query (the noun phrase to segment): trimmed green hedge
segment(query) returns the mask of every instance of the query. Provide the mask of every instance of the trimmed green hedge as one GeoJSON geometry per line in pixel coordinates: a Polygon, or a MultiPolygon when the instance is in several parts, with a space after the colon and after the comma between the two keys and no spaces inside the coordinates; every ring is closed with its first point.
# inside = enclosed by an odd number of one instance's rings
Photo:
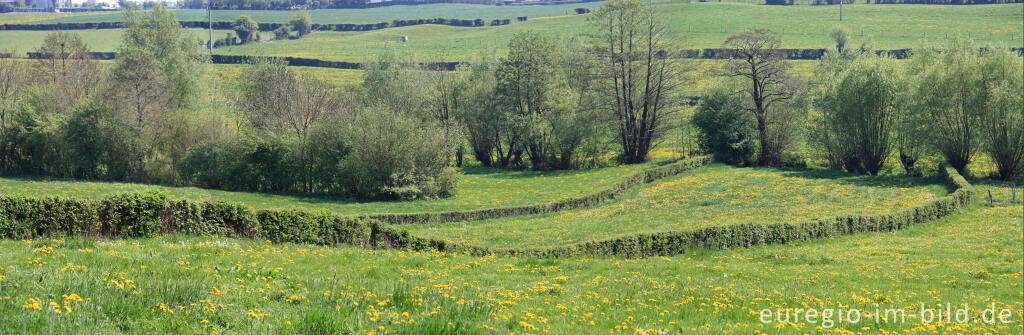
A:
{"type": "Polygon", "coordinates": [[[134,238],[155,236],[159,234],[178,233],[193,235],[218,235],[270,240],[274,242],[285,242],[319,244],[348,244],[360,246],[370,246],[371,227],[378,222],[369,219],[336,215],[326,212],[309,212],[294,210],[253,210],[243,205],[220,202],[195,202],[187,200],[169,200],[161,192],[123,193],[100,201],[54,198],[0,197],[0,238],[23,239],[42,237],[89,236],[134,238]]]}
{"type": "Polygon", "coordinates": [[[363,218],[378,220],[391,224],[411,224],[457,222],[473,221],[516,216],[543,214],[593,206],[601,202],[614,198],[631,187],[650,182],[704,166],[712,162],[712,156],[706,155],[678,161],[661,166],[650,168],[638,173],[626,177],[611,187],[589,195],[542,204],[461,211],[432,213],[384,214],[364,215],[363,218]]]}
{"type": "Polygon", "coordinates": [[[950,166],[944,166],[941,170],[955,189],[953,193],[926,203],[886,214],[870,215],[848,215],[794,223],[753,223],[710,227],[694,230],[631,235],[612,239],[586,242],[564,246],[545,248],[512,249],[486,248],[417,237],[391,226],[377,224],[373,226],[374,247],[420,250],[433,250],[481,255],[498,254],[535,257],[604,256],[638,257],[661,256],[680,254],[696,248],[726,249],[758,245],[796,242],[866,232],[891,231],[905,228],[915,224],[941,218],[969,205],[974,190],[972,186],[950,166]]]}
{"type": "Polygon", "coordinates": [[[120,194],[100,201],[53,197],[37,198],[13,196],[0,196],[0,238],[22,239],[40,237],[79,236],[121,237],[126,238],[151,237],[159,234],[178,233],[203,236],[216,235],[270,240],[274,242],[285,242],[319,244],[349,244],[361,246],[391,245],[387,242],[376,243],[374,237],[386,238],[395,234],[373,234],[390,229],[384,222],[402,223],[449,222],[546,213],[589,206],[613,198],[628,188],[705,165],[712,160],[708,155],[656,167],[628,177],[609,189],[587,196],[545,204],[458,212],[351,216],[334,215],[327,211],[275,210],[254,210],[247,206],[225,202],[196,202],[188,200],[172,200],[157,192],[137,192],[120,194]]]}

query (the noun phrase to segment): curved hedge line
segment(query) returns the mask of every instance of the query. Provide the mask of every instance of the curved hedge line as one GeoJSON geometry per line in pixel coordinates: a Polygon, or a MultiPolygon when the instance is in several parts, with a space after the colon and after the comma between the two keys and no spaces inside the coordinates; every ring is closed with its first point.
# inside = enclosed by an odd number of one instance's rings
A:
{"type": "Polygon", "coordinates": [[[708,164],[713,161],[711,155],[706,155],[677,161],[672,163],[647,169],[641,172],[625,177],[610,188],[587,195],[543,204],[461,211],[432,213],[375,214],[367,215],[361,215],[362,218],[378,220],[390,224],[416,224],[473,221],[516,216],[541,214],[588,207],[613,198],[632,187],[684,172],[708,164]]]}
{"type": "Polygon", "coordinates": [[[589,206],[614,197],[630,187],[682,172],[709,163],[711,156],[703,156],[645,170],[624,179],[611,188],[587,196],[537,205],[454,212],[374,215],[337,215],[328,211],[278,210],[254,210],[247,206],[225,202],[199,202],[188,200],[173,200],[158,192],[134,192],[121,194],[102,200],[86,200],[58,197],[39,198],[15,196],[0,196],[0,238],[22,239],[40,237],[83,236],[122,237],[126,238],[147,237],[171,233],[229,236],[270,240],[274,242],[285,242],[319,244],[349,244],[361,246],[373,246],[379,244],[371,240],[371,231],[387,231],[388,224],[381,222],[402,223],[448,222],[547,213],[589,206]]]}
{"type": "Polygon", "coordinates": [[[763,244],[786,243],[872,231],[892,231],[945,216],[969,205],[974,191],[972,186],[950,166],[940,169],[956,191],[948,195],[929,202],[887,214],[871,215],[849,215],[792,223],[753,223],[702,228],[694,230],[641,234],[548,248],[503,249],[474,246],[417,237],[381,220],[386,219],[408,223],[430,220],[475,220],[510,215],[530,215],[588,206],[612,198],[627,188],[688,170],[709,163],[711,157],[703,156],[650,169],[626,178],[614,187],[588,196],[542,205],[446,213],[373,216],[342,216],[323,211],[280,210],[254,210],[247,206],[223,202],[197,202],[189,200],[173,200],[158,192],[127,193],[100,200],[84,200],[54,197],[39,198],[0,196],[0,238],[19,239],[42,237],[86,236],[134,238],[173,233],[228,236],[284,242],[328,245],[345,244],[365,247],[456,252],[478,255],[497,254],[538,257],[598,256],[644,257],[679,254],[697,248],[725,249],[763,244]]]}
{"type": "Polygon", "coordinates": [[[710,227],[693,230],[638,234],[605,240],[585,242],[570,245],[546,248],[506,249],[480,247],[417,237],[391,226],[374,225],[371,239],[375,247],[420,250],[433,250],[465,253],[480,256],[494,254],[536,257],[601,256],[642,257],[675,255],[697,248],[726,249],[766,244],[787,243],[866,232],[891,231],[905,228],[914,224],[941,218],[969,205],[974,190],[972,186],[950,166],[944,166],[941,170],[955,191],[948,195],[929,202],[887,214],[867,215],[847,215],[793,223],[753,223],[710,227]]]}

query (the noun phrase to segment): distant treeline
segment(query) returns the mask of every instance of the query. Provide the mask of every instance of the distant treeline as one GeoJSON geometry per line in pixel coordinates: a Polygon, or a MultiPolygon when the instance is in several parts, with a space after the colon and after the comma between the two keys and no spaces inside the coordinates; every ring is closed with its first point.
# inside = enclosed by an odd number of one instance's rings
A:
{"type": "MultiPolygon", "coordinates": [[[[427,24],[432,24],[465,27],[482,27],[486,25],[484,19],[456,19],[435,18],[431,19],[421,19],[395,20],[391,22],[384,22],[364,24],[313,24],[311,29],[323,31],[366,31],[383,29],[391,27],[397,27],[427,24]]],[[[53,30],[78,30],[101,29],[119,29],[124,27],[123,22],[89,22],[85,23],[12,24],[0,24],[0,30],[34,30],[38,31],[53,30]]],[[[210,21],[178,21],[183,28],[209,28],[211,25],[210,21]]],[[[234,30],[235,21],[216,21],[211,23],[213,29],[224,30],[234,30]]],[[[260,31],[271,31],[290,24],[288,23],[258,23],[260,31]]],[[[491,25],[503,25],[512,23],[510,19],[496,19],[491,21],[491,25]]]]}
{"type": "MultiPolygon", "coordinates": [[[[213,9],[237,9],[270,10],[310,9],[327,8],[372,8],[399,5],[453,4],[466,4],[518,6],[525,5],[553,5],[602,1],[603,0],[567,0],[541,1],[525,3],[512,3],[496,2],[489,0],[398,0],[370,3],[364,0],[325,0],[310,2],[303,0],[227,0],[213,3],[213,9]]],[[[195,9],[205,9],[207,4],[204,0],[184,0],[179,3],[186,8],[195,9]]]]}

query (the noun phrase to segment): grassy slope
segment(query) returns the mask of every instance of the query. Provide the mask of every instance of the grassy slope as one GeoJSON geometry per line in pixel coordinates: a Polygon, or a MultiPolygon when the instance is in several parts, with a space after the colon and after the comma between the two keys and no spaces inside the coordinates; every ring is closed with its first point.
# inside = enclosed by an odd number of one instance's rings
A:
{"type": "MultiPolygon", "coordinates": [[[[767,333],[975,333],[1020,334],[1024,328],[1024,240],[1021,202],[994,206],[978,202],[964,212],[897,232],[862,234],[806,243],[717,251],[700,250],[684,255],[643,259],[563,259],[547,260],[301,246],[228,239],[168,237],[144,240],[110,241],[70,240],[0,241],[0,323],[11,332],[129,333],[288,333],[297,332],[484,333],[493,330],[503,333],[630,333],[663,329],[672,333],[735,334],[767,333]],[[1013,310],[1011,324],[923,324],[910,316],[905,323],[874,323],[872,313],[877,307],[902,309],[915,316],[922,303],[931,307],[936,303],[969,304],[973,318],[992,305],[1013,310]],[[839,324],[840,329],[824,329],[812,324],[760,324],[757,313],[763,308],[855,308],[863,312],[861,324],[839,324]],[[63,313],[52,312],[51,302],[59,306],[63,313]],[[39,310],[33,309],[32,299],[39,301],[39,310]]],[[[1004,184],[979,186],[994,189],[997,199],[1008,200],[1010,191],[1004,184]]]]}
{"type": "MultiPolygon", "coordinates": [[[[585,3],[556,5],[516,6],[495,6],[464,4],[437,4],[410,6],[393,6],[365,9],[321,9],[308,11],[314,23],[333,24],[339,23],[360,24],[384,22],[390,22],[396,19],[444,18],[471,19],[483,19],[487,21],[494,19],[513,19],[523,15],[531,18],[563,15],[573,12],[575,8],[596,8],[600,6],[600,2],[585,3]]],[[[295,15],[296,11],[250,10],[215,10],[213,14],[213,21],[234,21],[239,15],[248,15],[258,22],[265,23],[286,23],[295,15]]],[[[37,21],[39,23],[78,22],[105,22],[120,21],[122,16],[118,13],[104,14],[58,17],[48,20],[37,21]]],[[[175,10],[176,17],[184,21],[206,21],[208,17],[206,10],[175,10]]]]}
{"type": "Polygon", "coordinates": [[[632,234],[696,229],[708,226],[756,222],[793,222],[843,214],[861,214],[884,213],[925,202],[948,193],[939,180],[860,176],[825,170],[791,170],[735,168],[717,164],[639,188],[613,202],[592,208],[542,215],[456,223],[401,226],[419,236],[493,247],[543,247],[606,239],[632,234]]]}
{"type": "Polygon", "coordinates": [[[325,209],[344,214],[433,212],[500,207],[543,203],[592,193],[609,187],[627,175],[638,172],[647,165],[637,165],[573,171],[554,171],[546,172],[524,171],[507,171],[477,167],[464,169],[457,196],[452,198],[416,201],[372,202],[356,202],[337,198],[224,191],[185,187],[170,187],[139,184],[9,177],[0,179],[0,194],[11,194],[27,196],[61,196],[99,199],[119,192],[153,190],[165,191],[171,198],[185,198],[197,200],[218,200],[231,201],[261,208],[280,208],[325,209]]]}
{"type": "MultiPolygon", "coordinates": [[[[474,28],[429,25],[402,27],[365,32],[316,32],[300,40],[279,41],[218,50],[226,54],[252,54],[285,55],[361,62],[389,44],[423,59],[439,58],[470,61],[488,50],[503,50],[514,33],[526,30],[540,31],[551,36],[569,37],[586,29],[586,15],[571,15],[503,26],[474,28]],[[395,41],[402,36],[409,36],[409,42],[400,44],[395,41]]],[[[943,42],[947,33],[970,34],[977,42],[1020,47],[1022,43],[1022,4],[971,6],[889,5],[861,5],[847,6],[843,24],[853,32],[852,43],[856,45],[865,41],[873,41],[875,48],[911,48],[920,46],[925,35],[930,42],[943,42]],[[1013,41],[1009,33],[1016,33],[1013,41]]],[[[727,37],[753,27],[764,27],[782,33],[783,46],[789,48],[825,48],[834,44],[827,34],[837,22],[836,6],[807,6],[785,7],[710,2],[704,3],[658,5],[657,9],[670,25],[674,33],[685,38],[688,48],[719,48],[727,37]]]]}

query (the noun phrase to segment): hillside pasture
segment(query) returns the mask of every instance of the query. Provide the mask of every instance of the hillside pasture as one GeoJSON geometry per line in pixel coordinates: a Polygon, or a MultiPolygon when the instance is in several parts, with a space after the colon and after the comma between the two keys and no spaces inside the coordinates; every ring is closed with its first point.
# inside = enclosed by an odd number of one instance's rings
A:
{"type": "MultiPolygon", "coordinates": [[[[508,42],[516,32],[531,30],[566,39],[582,32],[586,26],[586,15],[568,16],[534,20],[502,26],[472,27],[459,27],[432,25],[409,26],[362,32],[344,32],[320,31],[298,40],[277,41],[216,50],[223,54],[259,54],[302,57],[359,62],[389,46],[406,52],[421,60],[441,58],[453,61],[470,61],[492,50],[502,55],[508,42]],[[410,40],[404,43],[397,42],[403,35],[410,40]]],[[[846,6],[842,24],[850,29],[852,46],[867,42],[877,49],[901,49],[946,42],[946,38],[959,34],[970,37],[979,43],[1015,47],[1024,46],[1024,30],[1021,26],[1022,4],[961,6],[903,5],[858,5],[846,6]]],[[[727,37],[755,27],[771,29],[779,33],[785,48],[830,48],[834,43],[828,35],[838,23],[838,6],[766,6],[735,3],[708,3],[677,3],[656,5],[657,12],[670,25],[673,34],[683,39],[685,48],[720,48],[727,37]]]]}
{"type": "Polygon", "coordinates": [[[550,247],[610,239],[626,235],[686,230],[729,224],[795,222],[848,214],[882,214],[923,203],[946,195],[948,191],[941,180],[916,179],[900,177],[869,177],[818,169],[792,170],[737,168],[719,164],[694,170],[635,189],[613,202],[591,208],[541,215],[466,222],[400,226],[417,236],[466,244],[499,248],[550,247]]]}
{"type": "MultiPolygon", "coordinates": [[[[803,243],[713,251],[698,250],[678,256],[640,259],[476,257],[446,253],[308,246],[210,237],[165,236],[141,240],[49,239],[0,241],[0,323],[13,332],[112,333],[241,333],[362,332],[389,333],[534,333],[569,334],[585,330],[596,333],[629,333],[802,334],[812,331],[843,333],[964,333],[1019,334],[1024,327],[1021,242],[1024,237],[1021,203],[976,203],[961,213],[899,231],[861,234],[803,243]],[[923,323],[917,319],[874,323],[874,315],[864,314],[859,322],[807,323],[761,323],[757,313],[766,308],[854,309],[871,314],[878,308],[896,308],[909,315],[938,302],[968,305],[974,318],[991,306],[1011,311],[1010,323],[923,323]]],[[[998,197],[1009,198],[1008,183],[991,183],[998,197]]]]}

